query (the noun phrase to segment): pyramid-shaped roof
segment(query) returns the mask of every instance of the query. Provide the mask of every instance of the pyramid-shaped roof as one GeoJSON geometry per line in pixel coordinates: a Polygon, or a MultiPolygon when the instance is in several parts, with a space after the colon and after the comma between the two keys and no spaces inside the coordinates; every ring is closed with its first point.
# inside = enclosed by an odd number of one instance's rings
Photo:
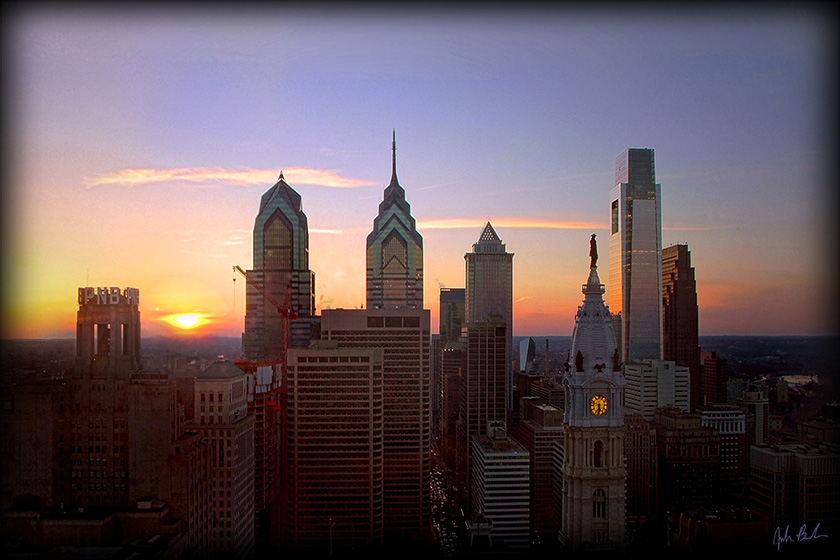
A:
{"type": "Polygon", "coordinates": [[[505,246],[488,220],[477,242],[473,244],[473,250],[477,253],[501,253],[505,252],[505,246]]]}

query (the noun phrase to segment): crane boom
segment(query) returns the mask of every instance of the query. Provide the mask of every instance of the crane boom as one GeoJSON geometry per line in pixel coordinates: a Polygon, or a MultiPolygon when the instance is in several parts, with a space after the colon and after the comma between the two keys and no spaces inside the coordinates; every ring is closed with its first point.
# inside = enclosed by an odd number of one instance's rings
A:
{"type": "Polygon", "coordinates": [[[287,317],[293,320],[297,318],[297,316],[294,310],[291,306],[291,285],[287,285],[286,302],[283,304],[278,303],[265,289],[257,280],[252,277],[243,269],[237,265],[233,265],[233,270],[241,274],[245,279],[249,283],[263,295],[277,310],[283,317],[287,317]]]}

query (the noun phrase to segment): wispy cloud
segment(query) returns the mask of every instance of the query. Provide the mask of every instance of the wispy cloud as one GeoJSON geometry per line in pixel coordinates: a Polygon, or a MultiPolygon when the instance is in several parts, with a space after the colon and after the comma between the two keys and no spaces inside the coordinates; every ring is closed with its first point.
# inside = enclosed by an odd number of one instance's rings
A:
{"type": "Polygon", "coordinates": [[[458,181],[454,181],[432,185],[417,188],[411,189],[414,191],[421,191],[431,189],[439,188],[456,184],[463,182],[459,179],[458,181]]]}
{"type": "MultiPolygon", "coordinates": [[[[606,224],[601,223],[578,221],[550,220],[542,220],[522,218],[499,219],[489,220],[494,228],[527,228],[550,229],[600,229],[607,228],[606,224]]],[[[484,227],[488,220],[478,219],[446,219],[440,220],[418,221],[417,225],[418,229],[480,229],[484,227]]]]}
{"type": "MultiPolygon", "coordinates": [[[[496,228],[552,229],[585,230],[607,229],[607,223],[599,223],[590,221],[554,220],[519,218],[502,218],[498,219],[457,219],[417,220],[417,228],[422,230],[445,229],[482,229],[488,221],[496,228]]],[[[702,231],[722,229],[722,226],[687,225],[663,225],[663,230],[672,231],[702,231]]]]}
{"type": "MultiPolygon", "coordinates": [[[[84,183],[86,188],[101,186],[139,186],[162,183],[183,183],[198,187],[212,187],[230,185],[260,185],[273,184],[277,179],[279,173],[275,170],[254,169],[246,170],[237,170],[221,168],[180,168],[178,169],[126,169],[85,179],[84,183]]],[[[314,185],[338,188],[352,188],[373,185],[371,181],[343,177],[335,170],[300,168],[288,168],[283,170],[284,178],[292,185],[299,184],[314,185]]]]}
{"type": "Polygon", "coordinates": [[[344,233],[342,230],[328,229],[314,229],[310,228],[309,231],[310,234],[325,234],[340,235],[344,233]]]}

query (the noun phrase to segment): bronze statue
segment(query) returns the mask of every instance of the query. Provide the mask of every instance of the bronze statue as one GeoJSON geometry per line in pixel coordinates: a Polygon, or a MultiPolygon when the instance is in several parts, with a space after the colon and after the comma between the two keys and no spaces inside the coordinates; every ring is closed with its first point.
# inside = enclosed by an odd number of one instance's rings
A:
{"type": "Polygon", "coordinates": [[[598,257],[597,247],[596,242],[596,233],[592,233],[590,240],[590,250],[589,254],[590,258],[590,268],[595,268],[598,257]]]}

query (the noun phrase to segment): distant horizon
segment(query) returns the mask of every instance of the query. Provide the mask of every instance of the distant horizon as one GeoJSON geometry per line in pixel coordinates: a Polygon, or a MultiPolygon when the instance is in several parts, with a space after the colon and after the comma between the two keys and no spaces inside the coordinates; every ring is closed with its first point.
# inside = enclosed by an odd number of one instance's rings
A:
{"type": "MultiPolygon", "coordinates": [[[[840,333],[832,334],[700,334],[699,338],[717,337],[764,338],[827,338],[840,337],[840,333]]],[[[195,335],[177,334],[173,335],[157,334],[149,336],[141,336],[141,340],[165,339],[170,340],[194,340],[196,341],[214,339],[239,339],[242,337],[236,336],[210,334],[204,335],[195,335]]],[[[46,336],[38,338],[0,338],[0,342],[5,341],[37,341],[60,340],[75,340],[75,337],[61,336],[46,336]]],[[[537,335],[531,334],[514,334],[513,338],[571,338],[573,334],[541,334],[537,335]]],[[[437,335],[437,332],[432,332],[431,335],[437,335]]]]}

